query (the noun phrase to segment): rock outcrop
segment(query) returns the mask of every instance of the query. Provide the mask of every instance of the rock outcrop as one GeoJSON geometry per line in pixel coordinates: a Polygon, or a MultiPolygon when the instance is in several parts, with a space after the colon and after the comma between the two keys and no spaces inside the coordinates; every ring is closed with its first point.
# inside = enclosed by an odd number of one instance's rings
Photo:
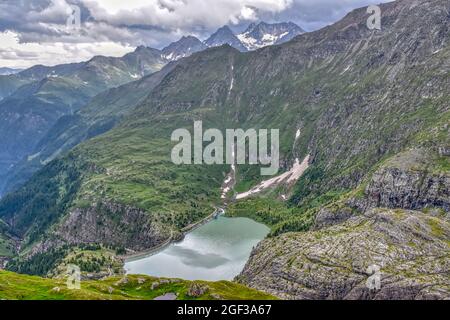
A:
{"type": "Polygon", "coordinates": [[[442,208],[446,211],[450,211],[450,176],[444,175],[426,175],[421,172],[405,172],[395,168],[386,168],[374,174],[371,184],[367,188],[368,199],[367,204],[370,207],[384,207],[395,208],[418,209],[429,207],[437,207],[442,208]]]}
{"type": "Polygon", "coordinates": [[[237,279],[239,282],[286,299],[450,299],[450,247],[448,239],[450,238],[450,224],[444,219],[415,211],[373,209],[360,216],[353,217],[343,224],[304,233],[289,233],[278,237],[265,240],[257,246],[244,269],[237,279]]]}
{"type": "Polygon", "coordinates": [[[106,244],[110,246],[121,247],[137,251],[142,251],[155,247],[169,239],[171,234],[169,229],[152,220],[151,215],[143,210],[127,206],[106,202],[104,202],[96,206],[83,209],[76,209],[69,214],[58,227],[55,233],[65,243],[73,245],[85,243],[99,243],[106,244]]]}
{"type": "Polygon", "coordinates": [[[188,296],[193,297],[199,297],[205,294],[210,289],[206,285],[194,282],[192,282],[189,287],[187,293],[188,296]]]}
{"type": "Polygon", "coordinates": [[[344,222],[350,218],[354,215],[354,210],[348,207],[339,208],[335,208],[329,207],[331,208],[322,208],[317,214],[315,218],[314,225],[313,229],[319,229],[338,224],[344,222]]]}
{"type": "Polygon", "coordinates": [[[450,172],[435,162],[450,163],[448,157],[439,153],[423,149],[412,149],[395,156],[391,159],[373,174],[365,190],[364,198],[360,199],[354,199],[350,200],[349,204],[363,212],[370,208],[380,207],[391,208],[400,208],[414,210],[420,210],[426,208],[435,208],[440,209],[446,212],[450,212],[450,172]]]}

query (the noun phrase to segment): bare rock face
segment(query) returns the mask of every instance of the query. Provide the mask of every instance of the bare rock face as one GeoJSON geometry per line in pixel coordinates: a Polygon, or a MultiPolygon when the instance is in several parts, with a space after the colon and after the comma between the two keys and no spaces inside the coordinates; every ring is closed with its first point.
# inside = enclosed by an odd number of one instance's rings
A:
{"type": "Polygon", "coordinates": [[[371,175],[367,184],[361,195],[353,195],[348,199],[332,204],[320,209],[315,218],[313,229],[317,230],[342,223],[354,216],[375,208],[384,208],[428,211],[428,213],[450,217],[450,172],[439,164],[448,162],[447,156],[436,150],[416,148],[398,154],[388,160],[377,170],[371,175]]]}
{"type": "Polygon", "coordinates": [[[417,211],[378,209],[373,209],[362,215],[351,218],[343,224],[304,233],[291,233],[265,240],[259,244],[252,254],[249,261],[237,279],[241,283],[286,299],[450,299],[450,249],[448,240],[450,236],[450,224],[445,219],[428,215],[417,211]]]}
{"type": "Polygon", "coordinates": [[[450,212],[450,172],[444,170],[435,164],[436,158],[447,161],[446,156],[439,153],[421,149],[412,149],[398,155],[391,159],[387,163],[374,173],[365,191],[365,196],[363,200],[351,200],[352,205],[362,211],[375,207],[398,208],[417,210],[428,208],[440,208],[446,212],[450,212]]]}
{"type": "Polygon", "coordinates": [[[368,201],[367,205],[371,207],[380,207],[416,209],[420,209],[428,207],[438,207],[450,212],[450,176],[442,175],[427,175],[423,172],[407,172],[394,168],[388,168],[374,174],[371,184],[367,187],[368,201]]]}
{"type": "Polygon", "coordinates": [[[314,224],[314,229],[320,229],[337,224],[344,222],[350,218],[355,214],[352,209],[348,207],[344,207],[337,210],[330,208],[323,208],[317,213],[314,224]]]}
{"type": "Polygon", "coordinates": [[[154,247],[167,240],[170,236],[170,230],[153,221],[151,215],[143,210],[114,203],[104,202],[95,206],[84,209],[76,209],[69,214],[58,227],[56,231],[57,238],[62,239],[64,243],[75,245],[85,243],[99,243],[128,248],[137,251],[142,251],[154,247]]]}

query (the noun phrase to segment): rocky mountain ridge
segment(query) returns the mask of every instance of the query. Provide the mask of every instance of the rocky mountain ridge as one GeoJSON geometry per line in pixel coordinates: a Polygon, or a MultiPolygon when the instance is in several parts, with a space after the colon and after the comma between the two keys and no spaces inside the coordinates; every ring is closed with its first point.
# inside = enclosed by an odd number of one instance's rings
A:
{"type": "Polygon", "coordinates": [[[271,24],[263,22],[257,23],[252,23],[244,32],[236,34],[229,26],[224,26],[220,28],[208,38],[202,42],[197,38],[193,36],[183,37],[178,41],[171,44],[162,50],[165,57],[171,61],[186,57],[196,52],[202,51],[208,48],[216,47],[224,45],[228,45],[242,52],[252,51],[267,46],[281,44],[289,41],[298,35],[305,33],[303,29],[291,22],[285,23],[275,23],[271,24]]]}

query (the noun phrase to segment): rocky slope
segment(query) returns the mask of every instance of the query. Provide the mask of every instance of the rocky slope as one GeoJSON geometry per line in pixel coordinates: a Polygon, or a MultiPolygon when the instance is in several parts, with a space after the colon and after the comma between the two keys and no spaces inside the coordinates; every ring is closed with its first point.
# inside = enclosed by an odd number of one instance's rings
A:
{"type": "Polygon", "coordinates": [[[356,199],[352,204],[362,212],[372,207],[401,208],[410,209],[414,210],[428,208],[439,208],[446,212],[450,212],[450,160],[448,156],[441,156],[438,152],[429,150],[419,149],[412,149],[395,156],[384,164],[373,174],[365,190],[365,195],[363,200],[356,199]]]}
{"type": "MultiPolygon", "coordinates": [[[[80,209],[74,209],[58,228],[54,233],[54,237],[51,241],[59,241],[64,244],[76,245],[86,243],[107,243],[114,247],[122,248],[126,248],[135,252],[142,252],[149,248],[155,247],[164,242],[172,236],[171,232],[161,224],[153,220],[144,210],[110,203],[100,203],[95,207],[80,209]]],[[[44,242],[41,246],[45,248],[46,244],[44,242]]]]}
{"type": "Polygon", "coordinates": [[[362,215],[349,219],[346,223],[305,233],[289,233],[276,238],[265,240],[255,249],[248,263],[238,279],[242,283],[287,299],[448,299],[450,295],[450,283],[448,277],[450,270],[450,226],[449,221],[440,216],[427,215],[417,211],[373,209],[362,215]],[[373,275],[369,268],[372,264],[380,267],[380,288],[371,290],[367,285],[373,275]]]}
{"type": "Polygon", "coordinates": [[[175,61],[184,58],[193,54],[194,53],[205,50],[207,46],[197,38],[192,36],[184,36],[179,40],[172,43],[166,47],[162,49],[162,54],[164,58],[170,61],[175,61]]]}
{"type": "Polygon", "coordinates": [[[214,33],[206,40],[205,39],[205,44],[209,47],[216,47],[221,46],[227,44],[242,52],[247,51],[246,47],[245,47],[233,32],[228,26],[222,26],[224,27],[220,28],[214,33]]]}
{"type": "Polygon", "coordinates": [[[349,193],[339,200],[320,209],[315,216],[311,232],[292,233],[266,240],[255,249],[247,265],[238,279],[243,283],[286,299],[448,299],[450,295],[450,282],[448,278],[450,263],[450,212],[449,208],[450,194],[450,159],[443,150],[410,149],[382,162],[359,188],[349,193]],[[367,286],[373,277],[369,267],[376,265],[381,269],[381,287],[372,290],[367,286]]]}

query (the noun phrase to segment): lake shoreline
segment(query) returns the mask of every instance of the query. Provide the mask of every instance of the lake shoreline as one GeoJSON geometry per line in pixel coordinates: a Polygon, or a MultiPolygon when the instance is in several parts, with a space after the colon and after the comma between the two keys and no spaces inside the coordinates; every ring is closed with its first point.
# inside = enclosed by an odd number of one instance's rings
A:
{"type": "Polygon", "coordinates": [[[232,280],[243,268],[255,246],[266,237],[270,230],[266,225],[245,217],[226,217],[223,209],[219,208],[210,215],[204,219],[183,229],[185,236],[182,241],[167,241],[151,250],[128,257],[124,262],[124,270],[126,274],[142,274],[165,278],[180,278],[190,280],[203,280],[207,281],[232,280]]]}
{"type": "Polygon", "coordinates": [[[123,261],[125,267],[125,263],[134,261],[149,257],[158,253],[164,250],[169,246],[174,243],[182,241],[187,234],[191,232],[214,219],[218,216],[225,214],[225,209],[219,207],[215,207],[215,209],[213,213],[199,221],[189,225],[181,229],[180,231],[182,235],[179,239],[174,239],[172,234],[167,240],[160,244],[150,249],[130,254],[124,255],[119,256],[123,261]]]}

